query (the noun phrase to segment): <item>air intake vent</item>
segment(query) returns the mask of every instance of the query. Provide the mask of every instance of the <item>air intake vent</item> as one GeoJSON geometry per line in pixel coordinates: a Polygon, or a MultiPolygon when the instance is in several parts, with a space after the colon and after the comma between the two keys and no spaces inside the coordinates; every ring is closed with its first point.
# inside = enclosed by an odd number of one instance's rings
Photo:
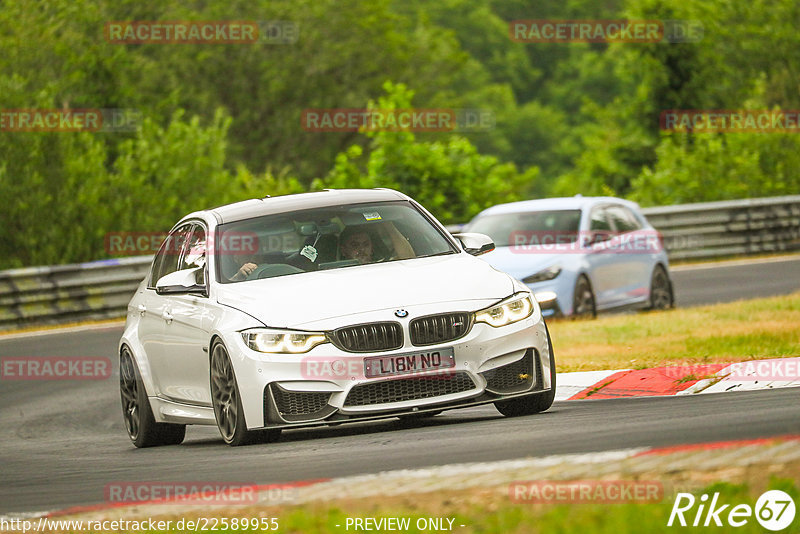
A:
{"type": "Polygon", "coordinates": [[[313,416],[323,412],[328,405],[331,393],[327,392],[298,392],[288,391],[272,383],[271,388],[277,409],[282,416],[295,416],[300,415],[313,416]]]}
{"type": "Polygon", "coordinates": [[[415,377],[400,379],[387,380],[355,386],[350,391],[345,401],[345,406],[364,406],[423,399],[468,391],[476,387],[468,373],[464,372],[457,372],[427,377],[415,377]]]}
{"type": "MultiPolygon", "coordinates": [[[[534,384],[533,349],[528,349],[521,359],[506,365],[481,373],[487,379],[487,389],[496,393],[512,393],[526,391],[534,384]]],[[[537,367],[536,372],[536,385],[541,384],[541,371],[537,367]]]]}

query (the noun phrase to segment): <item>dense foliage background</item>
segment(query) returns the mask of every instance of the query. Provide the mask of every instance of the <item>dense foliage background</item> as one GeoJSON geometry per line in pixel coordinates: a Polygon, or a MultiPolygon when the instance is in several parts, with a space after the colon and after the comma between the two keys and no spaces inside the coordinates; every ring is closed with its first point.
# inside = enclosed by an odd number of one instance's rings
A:
{"type": "Polygon", "coordinates": [[[800,191],[800,138],[795,134],[680,134],[659,132],[658,117],[663,109],[800,109],[800,5],[792,0],[435,0],[234,0],[223,2],[162,0],[154,4],[131,0],[0,0],[0,108],[136,108],[144,114],[143,128],[134,133],[42,133],[0,132],[0,268],[103,258],[103,236],[110,231],[164,231],[186,212],[245,198],[325,187],[395,187],[417,198],[445,222],[461,222],[494,203],[547,195],[615,194],[650,205],[796,193],[800,191]],[[370,106],[476,108],[493,110],[497,127],[477,133],[328,133],[303,131],[299,118],[304,109],[370,106]],[[680,44],[525,44],[510,41],[508,20],[543,19],[691,19],[701,21],[706,31],[702,42],[680,44]],[[107,20],[290,20],[298,23],[301,37],[295,44],[118,45],[107,42],[102,31],[107,20]]]}

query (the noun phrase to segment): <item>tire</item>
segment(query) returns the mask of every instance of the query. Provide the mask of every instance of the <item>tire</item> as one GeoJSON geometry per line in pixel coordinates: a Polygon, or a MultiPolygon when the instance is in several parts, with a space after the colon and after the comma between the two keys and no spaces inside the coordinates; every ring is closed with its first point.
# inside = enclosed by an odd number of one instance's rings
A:
{"type": "Polygon", "coordinates": [[[139,448],[167,445],[176,445],[183,442],[185,435],[186,425],[165,423],[156,423],[150,405],[138,368],[128,347],[123,347],[120,356],[120,390],[122,406],[123,418],[128,435],[134,445],[139,448]]]}
{"type": "Polygon", "coordinates": [[[231,446],[238,446],[273,441],[278,439],[281,433],[280,429],[248,431],[245,419],[239,391],[232,364],[226,349],[221,341],[216,341],[212,347],[210,363],[210,385],[213,407],[218,428],[225,443],[231,446]]]}
{"type": "Polygon", "coordinates": [[[665,270],[661,265],[657,265],[654,270],[651,279],[650,296],[648,310],[662,310],[674,307],[674,295],[671,282],[665,270]]]}
{"type": "Polygon", "coordinates": [[[572,317],[576,319],[596,318],[596,301],[588,278],[584,275],[580,275],[576,283],[573,299],[573,310],[572,317]]]}
{"type": "Polygon", "coordinates": [[[495,407],[501,414],[507,417],[513,417],[531,415],[545,411],[551,407],[554,401],[556,389],[556,374],[554,353],[550,337],[549,331],[545,325],[547,336],[549,352],[551,387],[548,391],[510,400],[496,402],[495,407]]]}

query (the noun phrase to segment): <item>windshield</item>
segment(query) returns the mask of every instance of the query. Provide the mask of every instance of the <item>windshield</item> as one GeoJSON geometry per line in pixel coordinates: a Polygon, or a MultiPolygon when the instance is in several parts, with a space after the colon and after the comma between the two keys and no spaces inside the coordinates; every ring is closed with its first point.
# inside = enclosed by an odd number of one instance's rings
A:
{"type": "Polygon", "coordinates": [[[458,252],[435,226],[407,201],[351,204],[270,215],[220,225],[217,229],[217,241],[220,245],[216,254],[217,278],[220,283],[229,283],[288,275],[319,270],[329,270],[368,264],[454,253],[458,252]]]}
{"type": "Polygon", "coordinates": [[[496,246],[508,246],[519,244],[554,243],[552,242],[567,243],[573,242],[577,239],[581,214],[581,210],[549,210],[543,211],[501,214],[479,217],[470,224],[468,231],[485,234],[492,238],[496,246]]]}

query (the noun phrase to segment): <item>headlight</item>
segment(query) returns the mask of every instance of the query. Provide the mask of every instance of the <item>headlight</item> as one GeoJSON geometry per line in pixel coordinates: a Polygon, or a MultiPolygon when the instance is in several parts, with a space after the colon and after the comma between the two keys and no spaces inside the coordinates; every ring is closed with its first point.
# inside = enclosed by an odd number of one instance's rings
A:
{"type": "Polygon", "coordinates": [[[522,281],[527,284],[545,281],[554,279],[559,275],[561,271],[561,267],[557,265],[553,265],[536,273],[525,278],[522,281]]]}
{"type": "Polygon", "coordinates": [[[529,294],[520,295],[518,294],[495,306],[475,312],[475,321],[486,323],[494,327],[502,327],[522,320],[532,315],[535,309],[538,313],[538,307],[533,302],[529,294]]]}
{"type": "Polygon", "coordinates": [[[296,354],[308,352],[317,345],[328,341],[324,333],[317,333],[269,329],[255,329],[241,332],[244,342],[250,349],[261,352],[268,353],[283,353],[296,354]]]}

